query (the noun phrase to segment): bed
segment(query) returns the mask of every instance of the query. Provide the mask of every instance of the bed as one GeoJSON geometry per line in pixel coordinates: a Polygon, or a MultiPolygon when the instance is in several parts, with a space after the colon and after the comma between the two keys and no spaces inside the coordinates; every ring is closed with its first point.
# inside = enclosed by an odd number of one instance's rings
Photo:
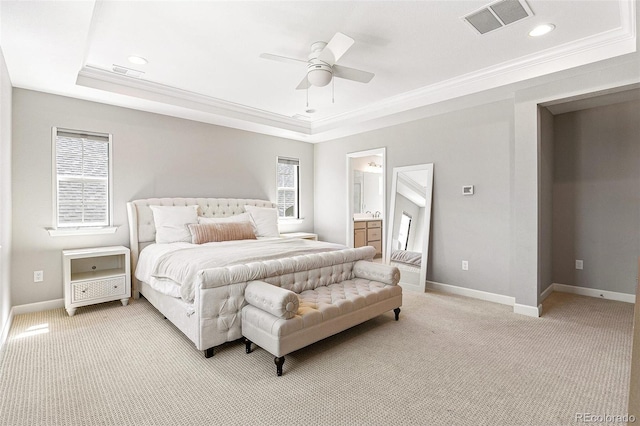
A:
{"type": "Polygon", "coordinates": [[[141,295],[188,337],[208,358],[214,355],[214,347],[242,338],[241,311],[245,304],[244,289],[251,280],[263,280],[274,285],[294,283],[302,291],[309,283],[321,280],[332,282],[350,277],[353,264],[359,260],[371,260],[376,252],[372,247],[354,249],[333,243],[281,237],[277,230],[277,215],[274,202],[250,199],[192,198],[152,198],[127,202],[130,237],[133,297],[137,298],[141,295]],[[215,230],[213,241],[198,238],[202,230],[208,231],[215,230]],[[239,237],[218,240],[220,229],[239,237]],[[247,217],[251,218],[252,231],[247,231],[247,217]],[[184,239],[185,223],[187,227],[188,241],[184,239]],[[197,212],[194,220],[193,211],[197,212]]]}
{"type": "Polygon", "coordinates": [[[417,252],[397,249],[399,250],[393,250],[390,259],[391,263],[395,266],[402,267],[408,270],[413,270],[419,272],[421,266],[422,254],[421,252],[417,252]]]}

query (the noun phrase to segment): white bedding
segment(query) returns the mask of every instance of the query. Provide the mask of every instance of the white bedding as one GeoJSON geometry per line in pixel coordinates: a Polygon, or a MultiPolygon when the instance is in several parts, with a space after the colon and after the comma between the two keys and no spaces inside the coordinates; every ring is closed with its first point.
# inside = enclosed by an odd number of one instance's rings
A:
{"type": "Polygon", "coordinates": [[[204,279],[205,273],[198,276],[199,272],[212,268],[252,262],[283,258],[306,254],[346,249],[344,245],[299,239],[288,239],[274,238],[272,239],[246,240],[209,243],[198,245],[187,243],[155,244],[149,245],[141,251],[136,270],[135,275],[138,280],[146,282],[154,289],[170,296],[179,297],[188,302],[193,302],[195,294],[195,284],[197,279],[204,279]]]}

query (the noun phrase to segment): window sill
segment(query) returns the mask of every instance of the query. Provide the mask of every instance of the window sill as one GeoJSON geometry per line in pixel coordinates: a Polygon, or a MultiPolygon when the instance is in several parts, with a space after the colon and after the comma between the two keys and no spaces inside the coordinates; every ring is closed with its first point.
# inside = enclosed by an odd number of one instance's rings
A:
{"type": "Polygon", "coordinates": [[[290,224],[300,224],[304,223],[304,218],[279,218],[278,220],[278,224],[285,224],[283,225],[290,224]]]}
{"type": "Polygon", "coordinates": [[[114,234],[119,227],[86,227],[82,228],[61,228],[55,229],[51,228],[47,228],[49,235],[53,237],[64,236],[92,235],[109,234],[114,234]]]}

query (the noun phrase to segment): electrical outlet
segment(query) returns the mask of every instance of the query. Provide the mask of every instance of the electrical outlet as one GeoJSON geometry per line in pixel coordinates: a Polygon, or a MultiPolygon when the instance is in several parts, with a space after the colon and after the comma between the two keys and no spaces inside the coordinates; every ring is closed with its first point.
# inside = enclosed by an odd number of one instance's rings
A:
{"type": "Polygon", "coordinates": [[[583,270],[583,260],[575,260],[575,268],[578,270],[583,270]]]}
{"type": "Polygon", "coordinates": [[[462,262],[462,270],[466,270],[465,271],[469,269],[469,266],[468,261],[464,260],[462,262]]]}
{"type": "Polygon", "coordinates": [[[44,276],[43,271],[34,271],[33,274],[33,278],[34,282],[42,282],[44,276]]]}

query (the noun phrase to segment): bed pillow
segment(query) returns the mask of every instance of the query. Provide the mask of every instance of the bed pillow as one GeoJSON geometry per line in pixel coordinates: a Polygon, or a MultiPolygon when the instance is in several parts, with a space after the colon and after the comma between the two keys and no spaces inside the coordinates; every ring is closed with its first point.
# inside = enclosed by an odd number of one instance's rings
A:
{"type": "Polygon", "coordinates": [[[252,217],[255,227],[255,232],[257,237],[280,237],[278,226],[278,214],[276,208],[268,208],[246,205],[245,204],[245,209],[252,217]]]}
{"type": "Polygon", "coordinates": [[[201,244],[209,242],[217,242],[241,240],[256,239],[252,223],[248,221],[243,222],[212,223],[200,224],[189,224],[188,226],[191,236],[191,242],[194,244],[201,244]]]}
{"type": "Polygon", "coordinates": [[[156,230],[156,243],[191,242],[191,234],[187,225],[198,222],[198,217],[197,213],[198,209],[197,204],[190,206],[149,206],[153,214],[156,230]]]}
{"type": "Polygon", "coordinates": [[[221,223],[227,223],[246,222],[250,222],[252,221],[251,217],[249,213],[245,212],[240,214],[226,217],[208,217],[198,216],[198,224],[221,223]]]}

